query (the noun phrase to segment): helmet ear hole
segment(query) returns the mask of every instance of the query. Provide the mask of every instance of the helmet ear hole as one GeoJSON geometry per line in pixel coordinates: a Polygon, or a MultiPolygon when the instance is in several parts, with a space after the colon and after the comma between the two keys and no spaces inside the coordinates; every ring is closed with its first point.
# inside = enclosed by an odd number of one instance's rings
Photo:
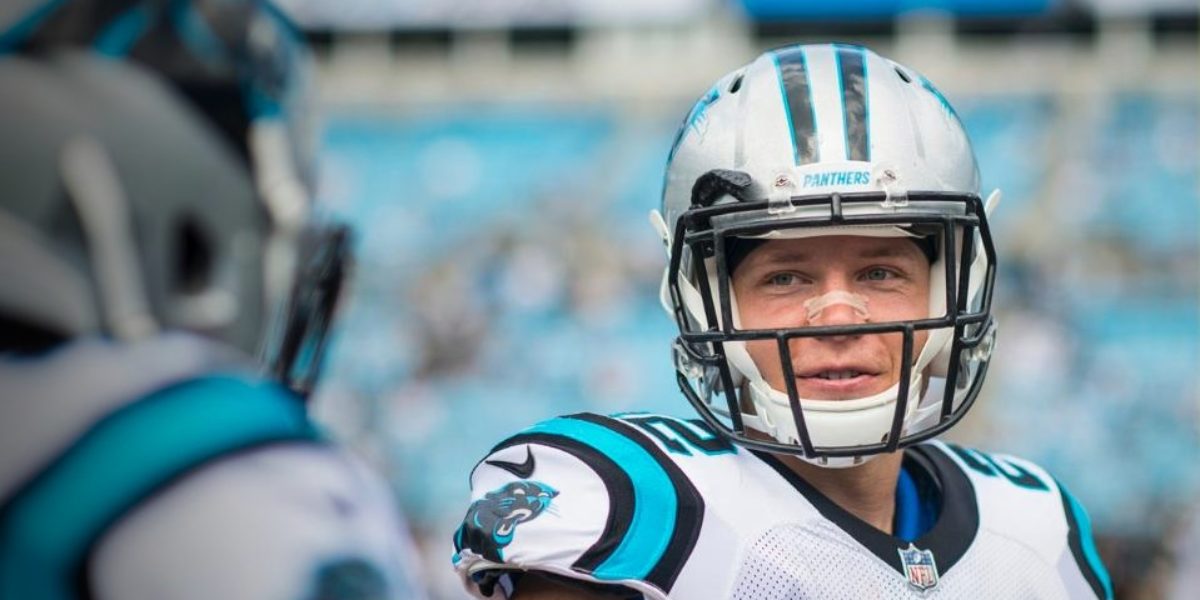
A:
{"type": "Polygon", "coordinates": [[[912,83],[912,78],[901,68],[897,66],[895,70],[900,79],[906,83],[912,83]]]}
{"type": "Polygon", "coordinates": [[[175,243],[174,257],[175,267],[173,272],[174,290],[180,294],[191,295],[201,293],[210,286],[213,278],[214,252],[212,241],[197,223],[195,217],[188,217],[179,223],[175,243]]]}

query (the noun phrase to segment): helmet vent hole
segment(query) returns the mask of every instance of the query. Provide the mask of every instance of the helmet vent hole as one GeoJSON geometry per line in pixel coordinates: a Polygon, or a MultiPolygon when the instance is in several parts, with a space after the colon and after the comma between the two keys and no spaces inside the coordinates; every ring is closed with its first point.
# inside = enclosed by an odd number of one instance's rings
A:
{"type": "Polygon", "coordinates": [[[180,293],[189,294],[200,293],[210,286],[212,275],[212,267],[214,262],[213,249],[209,239],[193,218],[187,218],[181,223],[176,237],[174,283],[174,289],[180,293]]]}
{"type": "Polygon", "coordinates": [[[898,67],[895,67],[895,70],[900,79],[907,83],[912,83],[911,77],[902,69],[898,67]]]}
{"type": "Polygon", "coordinates": [[[740,73],[731,83],[727,91],[731,94],[737,93],[739,91],[743,81],[744,75],[740,73]]]}

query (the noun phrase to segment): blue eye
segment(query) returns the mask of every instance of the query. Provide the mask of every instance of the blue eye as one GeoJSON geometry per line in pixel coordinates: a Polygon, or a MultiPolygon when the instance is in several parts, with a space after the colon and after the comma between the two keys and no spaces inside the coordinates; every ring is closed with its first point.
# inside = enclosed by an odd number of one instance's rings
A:
{"type": "Polygon", "coordinates": [[[890,278],[894,276],[892,272],[883,268],[876,267],[867,270],[864,274],[864,279],[871,281],[882,281],[890,278]]]}
{"type": "Polygon", "coordinates": [[[792,273],[777,273],[772,275],[767,280],[767,284],[775,286],[789,286],[798,283],[798,278],[796,274],[792,273]]]}

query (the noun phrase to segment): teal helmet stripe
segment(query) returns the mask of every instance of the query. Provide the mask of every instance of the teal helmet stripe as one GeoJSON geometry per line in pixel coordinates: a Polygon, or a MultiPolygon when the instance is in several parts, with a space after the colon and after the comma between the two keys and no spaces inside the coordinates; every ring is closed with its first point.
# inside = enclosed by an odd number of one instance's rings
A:
{"type": "Polygon", "coordinates": [[[792,47],[770,53],[776,68],[780,91],[782,95],[796,166],[820,161],[819,138],[806,52],[803,47],[792,47]]]}
{"type": "Polygon", "coordinates": [[[842,109],[846,152],[846,159],[854,161],[870,161],[870,128],[866,49],[856,46],[837,46],[835,56],[842,109]]]}
{"type": "Polygon", "coordinates": [[[636,442],[608,427],[589,421],[573,418],[559,418],[540,423],[522,432],[526,434],[540,433],[566,437],[593,448],[610,458],[625,470],[633,484],[633,514],[627,531],[612,554],[592,571],[592,576],[602,580],[645,579],[663,556],[672,537],[677,516],[678,500],[671,478],[654,457],[636,442]]]}
{"type": "Polygon", "coordinates": [[[175,385],[128,405],[102,419],[0,507],[0,597],[56,600],[76,597],[79,578],[93,545],[113,523],[150,495],[162,489],[193,469],[234,452],[275,442],[320,440],[319,434],[306,416],[301,400],[275,384],[250,382],[231,376],[216,376],[175,385]]]}

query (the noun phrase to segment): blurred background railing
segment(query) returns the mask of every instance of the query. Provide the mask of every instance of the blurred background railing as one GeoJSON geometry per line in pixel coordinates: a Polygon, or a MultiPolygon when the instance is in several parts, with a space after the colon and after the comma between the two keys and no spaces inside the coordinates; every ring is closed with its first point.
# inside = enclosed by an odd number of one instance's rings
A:
{"type": "Polygon", "coordinates": [[[922,71],[945,91],[974,138],[986,191],[999,186],[1006,194],[992,225],[1002,253],[998,303],[1002,340],[981,403],[951,438],[1035,459],[1049,468],[1088,505],[1120,598],[1162,598],[1176,574],[1178,535],[1200,493],[1200,154],[1200,57],[1195,0],[1099,0],[786,2],[782,0],[589,0],[499,1],[285,0],[317,50],[323,116],[322,199],[359,226],[360,274],[318,403],[321,419],[372,456],[389,473],[426,554],[436,597],[461,598],[449,569],[450,535],[466,506],[467,475],[476,460],[500,438],[542,418],[569,412],[641,410],[690,415],[675,385],[668,349],[674,327],[656,303],[664,252],[645,219],[657,203],[667,148],[686,108],[717,77],[769,47],[799,41],[855,41],[922,71]]]}

